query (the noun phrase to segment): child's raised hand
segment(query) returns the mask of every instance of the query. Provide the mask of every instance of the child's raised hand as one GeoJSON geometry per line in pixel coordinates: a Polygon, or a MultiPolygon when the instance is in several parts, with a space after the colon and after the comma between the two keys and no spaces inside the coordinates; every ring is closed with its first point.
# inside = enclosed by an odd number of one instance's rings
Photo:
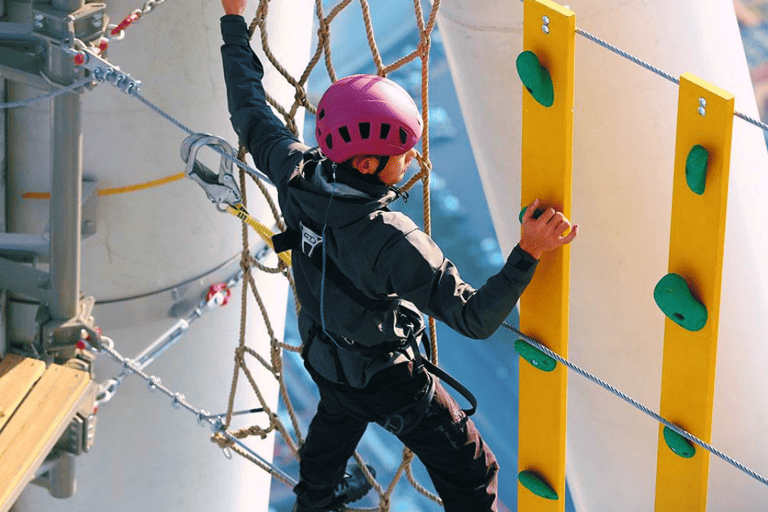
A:
{"type": "Polygon", "coordinates": [[[578,235],[578,225],[571,226],[570,222],[560,212],[556,212],[553,208],[548,208],[535,220],[534,215],[540,199],[536,199],[527,208],[523,217],[522,226],[522,232],[519,246],[537,260],[541,258],[544,252],[553,250],[571,242],[578,235]],[[572,227],[571,232],[564,236],[565,232],[572,227]]]}
{"type": "Polygon", "coordinates": [[[225,14],[230,15],[238,15],[243,16],[246,10],[247,6],[247,0],[221,0],[222,4],[225,14]]]}

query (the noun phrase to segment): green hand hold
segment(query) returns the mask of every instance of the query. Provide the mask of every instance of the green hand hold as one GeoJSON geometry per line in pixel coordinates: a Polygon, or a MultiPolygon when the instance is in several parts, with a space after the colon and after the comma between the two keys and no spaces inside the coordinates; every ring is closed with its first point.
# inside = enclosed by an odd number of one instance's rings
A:
{"type": "Polygon", "coordinates": [[[685,171],[687,184],[692,191],[701,196],[705,191],[709,153],[705,148],[700,145],[695,145],[690,151],[686,161],[685,171]]]}
{"type": "Polygon", "coordinates": [[[666,426],[664,427],[663,434],[665,441],[669,448],[677,455],[684,458],[692,458],[695,454],[696,450],[694,445],[687,439],[678,433],[666,426]]]}
{"type": "Polygon", "coordinates": [[[541,477],[532,471],[523,471],[518,474],[518,479],[524,487],[536,495],[543,498],[551,500],[558,500],[559,497],[555,490],[541,477]]]}
{"type": "MultiPolygon", "coordinates": [[[[538,219],[545,210],[544,208],[536,208],[534,212],[533,217],[534,219],[538,219]]],[[[523,207],[519,215],[519,220],[522,225],[523,222],[523,218],[527,209],[527,205],[523,207]]]]}
{"type": "Polygon", "coordinates": [[[516,62],[517,71],[524,86],[537,102],[546,107],[550,107],[554,102],[554,93],[552,79],[547,69],[542,66],[536,54],[530,51],[524,51],[517,57],[516,62]]]}
{"type": "Polygon", "coordinates": [[[557,364],[556,360],[551,357],[540,350],[521,339],[518,339],[514,345],[516,352],[524,359],[536,368],[546,372],[550,372],[554,370],[557,364]]]}
{"type": "Polygon", "coordinates": [[[684,278],[671,272],[665,276],[659,281],[654,290],[654,298],[658,306],[666,316],[682,327],[690,331],[699,331],[707,324],[708,315],[706,307],[693,296],[684,278]]]}

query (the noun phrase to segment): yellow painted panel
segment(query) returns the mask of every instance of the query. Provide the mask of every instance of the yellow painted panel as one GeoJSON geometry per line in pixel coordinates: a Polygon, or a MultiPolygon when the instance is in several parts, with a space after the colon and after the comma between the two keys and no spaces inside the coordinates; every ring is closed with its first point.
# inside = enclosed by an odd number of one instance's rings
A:
{"type": "MultiPolygon", "coordinates": [[[[708,321],[701,331],[691,332],[666,318],[660,414],[707,443],[711,440],[711,433],[723,255],[734,104],[732,95],[686,72],[680,82],[669,261],[669,272],[684,277],[694,295],[707,307],[708,321]],[[698,195],[689,188],[686,179],[686,160],[693,145],[702,145],[709,152],[706,185],[703,195],[698,195]]],[[[689,459],[677,456],[665,444],[662,425],[659,430],[656,490],[656,512],[683,510],[690,512],[705,512],[706,506],[709,452],[697,446],[695,455],[689,459]]]]}
{"type": "Polygon", "coordinates": [[[8,506],[11,499],[15,498],[33,476],[35,470],[43,460],[73,417],[80,402],[89,389],[90,377],[88,373],[52,364],[35,385],[16,411],[10,422],[0,433],[0,509],[8,506]]]}
{"type": "Polygon", "coordinates": [[[41,361],[12,354],[8,354],[0,363],[0,432],[36,381],[40,378],[45,370],[45,364],[41,361]]]}
{"type": "MultiPolygon", "coordinates": [[[[527,91],[523,90],[522,150],[522,205],[526,206],[539,197],[542,205],[553,206],[570,218],[573,125],[575,13],[548,0],[525,0],[525,19],[524,50],[534,52],[551,76],[554,88],[554,102],[549,109],[539,104],[527,91]]],[[[518,511],[523,512],[555,512],[564,510],[565,494],[565,455],[567,388],[567,369],[560,365],[552,372],[542,372],[520,358],[519,452],[518,471],[534,471],[545,479],[557,493],[560,499],[548,500],[535,495],[518,483],[518,511]]],[[[569,245],[542,257],[533,280],[521,298],[520,329],[562,356],[567,357],[570,253],[569,245]]]]}

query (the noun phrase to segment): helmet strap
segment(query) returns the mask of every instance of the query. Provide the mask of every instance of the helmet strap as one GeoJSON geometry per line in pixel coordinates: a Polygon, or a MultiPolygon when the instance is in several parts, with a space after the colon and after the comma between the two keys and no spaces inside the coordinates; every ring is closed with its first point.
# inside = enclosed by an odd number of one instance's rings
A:
{"type": "Polygon", "coordinates": [[[388,162],[390,158],[389,156],[383,156],[379,157],[379,164],[376,170],[372,175],[378,177],[379,175],[384,169],[388,163],[388,162]]]}

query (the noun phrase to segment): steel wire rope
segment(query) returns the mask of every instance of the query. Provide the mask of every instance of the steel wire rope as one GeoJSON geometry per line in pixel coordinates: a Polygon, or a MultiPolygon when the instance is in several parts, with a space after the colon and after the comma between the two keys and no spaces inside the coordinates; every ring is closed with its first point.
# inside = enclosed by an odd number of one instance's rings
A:
{"type": "Polygon", "coordinates": [[[201,425],[208,423],[212,431],[217,435],[222,436],[260,462],[261,466],[272,474],[279,477],[291,485],[296,485],[296,481],[280,469],[259,455],[242,442],[235,436],[223,428],[223,424],[219,416],[211,415],[205,410],[196,408],[188,402],[183,394],[177,392],[175,393],[162,384],[161,379],[156,376],[148,374],[139,368],[135,360],[123,356],[115,349],[113,340],[106,336],[102,336],[95,350],[109,354],[113,359],[123,366],[127,373],[133,373],[146,381],[150,390],[157,389],[172,399],[172,404],[175,408],[182,407],[195,415],[201,425]]]}
{"type": "Polygon", "coordinates": [[[768,486],[768,479],[709,444],[667,420],[643,404],[587,371],[581,368],[515,328],[505,321],[501,325],[520,336],[522,340],[563,364],[568,368],[607,390],[613,394],[687,439],[698,445],[762,483],[768,486]]]}
{"type": "MultiPolygon", "coordinates": [[[[679,86],[679,79],[667,72],[645,61],[585,30],[576,27],[576,33],[606,49],[640,66],[679,86]]],[[[768,132],[768,124],[735,110],[733,115],[768,132]]],[[[519,1],[524,3],[524,0],[519,1]]]]}
{"type": "Polygon", "coordinates": [[[92,78],[84,78],[76,82],[46,94],[23,100],[8,102],[4,103],[0,103],[0,110],[5,109],[24,107],[40,101],[47,100],[71,92],[94,81],[92,78]]]}
{"type": "MultiPolygon", "coordinates": [[[[679,86],[680,80],[667,72],[647,62],[588,32],[577,27],[576,33],[595,43],[640,66],[660,76],[679,86]]],[[[746,121],[767,132],[768,132],[768,124],[753,118],[738,111],[734,111],[734,116],[746,121]]]]}
{"type": "MultiPolygon", "coordinates": [[[[170,122],[189,135],[196,133],[177,119],[168,113],[145,97],[134,87],[128,94],[142,102],[146,106],[170,122]]],[[[253,177],[264,182],[274,185],[270,179],[262,172],[249,166],[235,157],[227,154],[216,146],[211,146],[211,149],[233,162],[237,166],[253,177]]]]}

